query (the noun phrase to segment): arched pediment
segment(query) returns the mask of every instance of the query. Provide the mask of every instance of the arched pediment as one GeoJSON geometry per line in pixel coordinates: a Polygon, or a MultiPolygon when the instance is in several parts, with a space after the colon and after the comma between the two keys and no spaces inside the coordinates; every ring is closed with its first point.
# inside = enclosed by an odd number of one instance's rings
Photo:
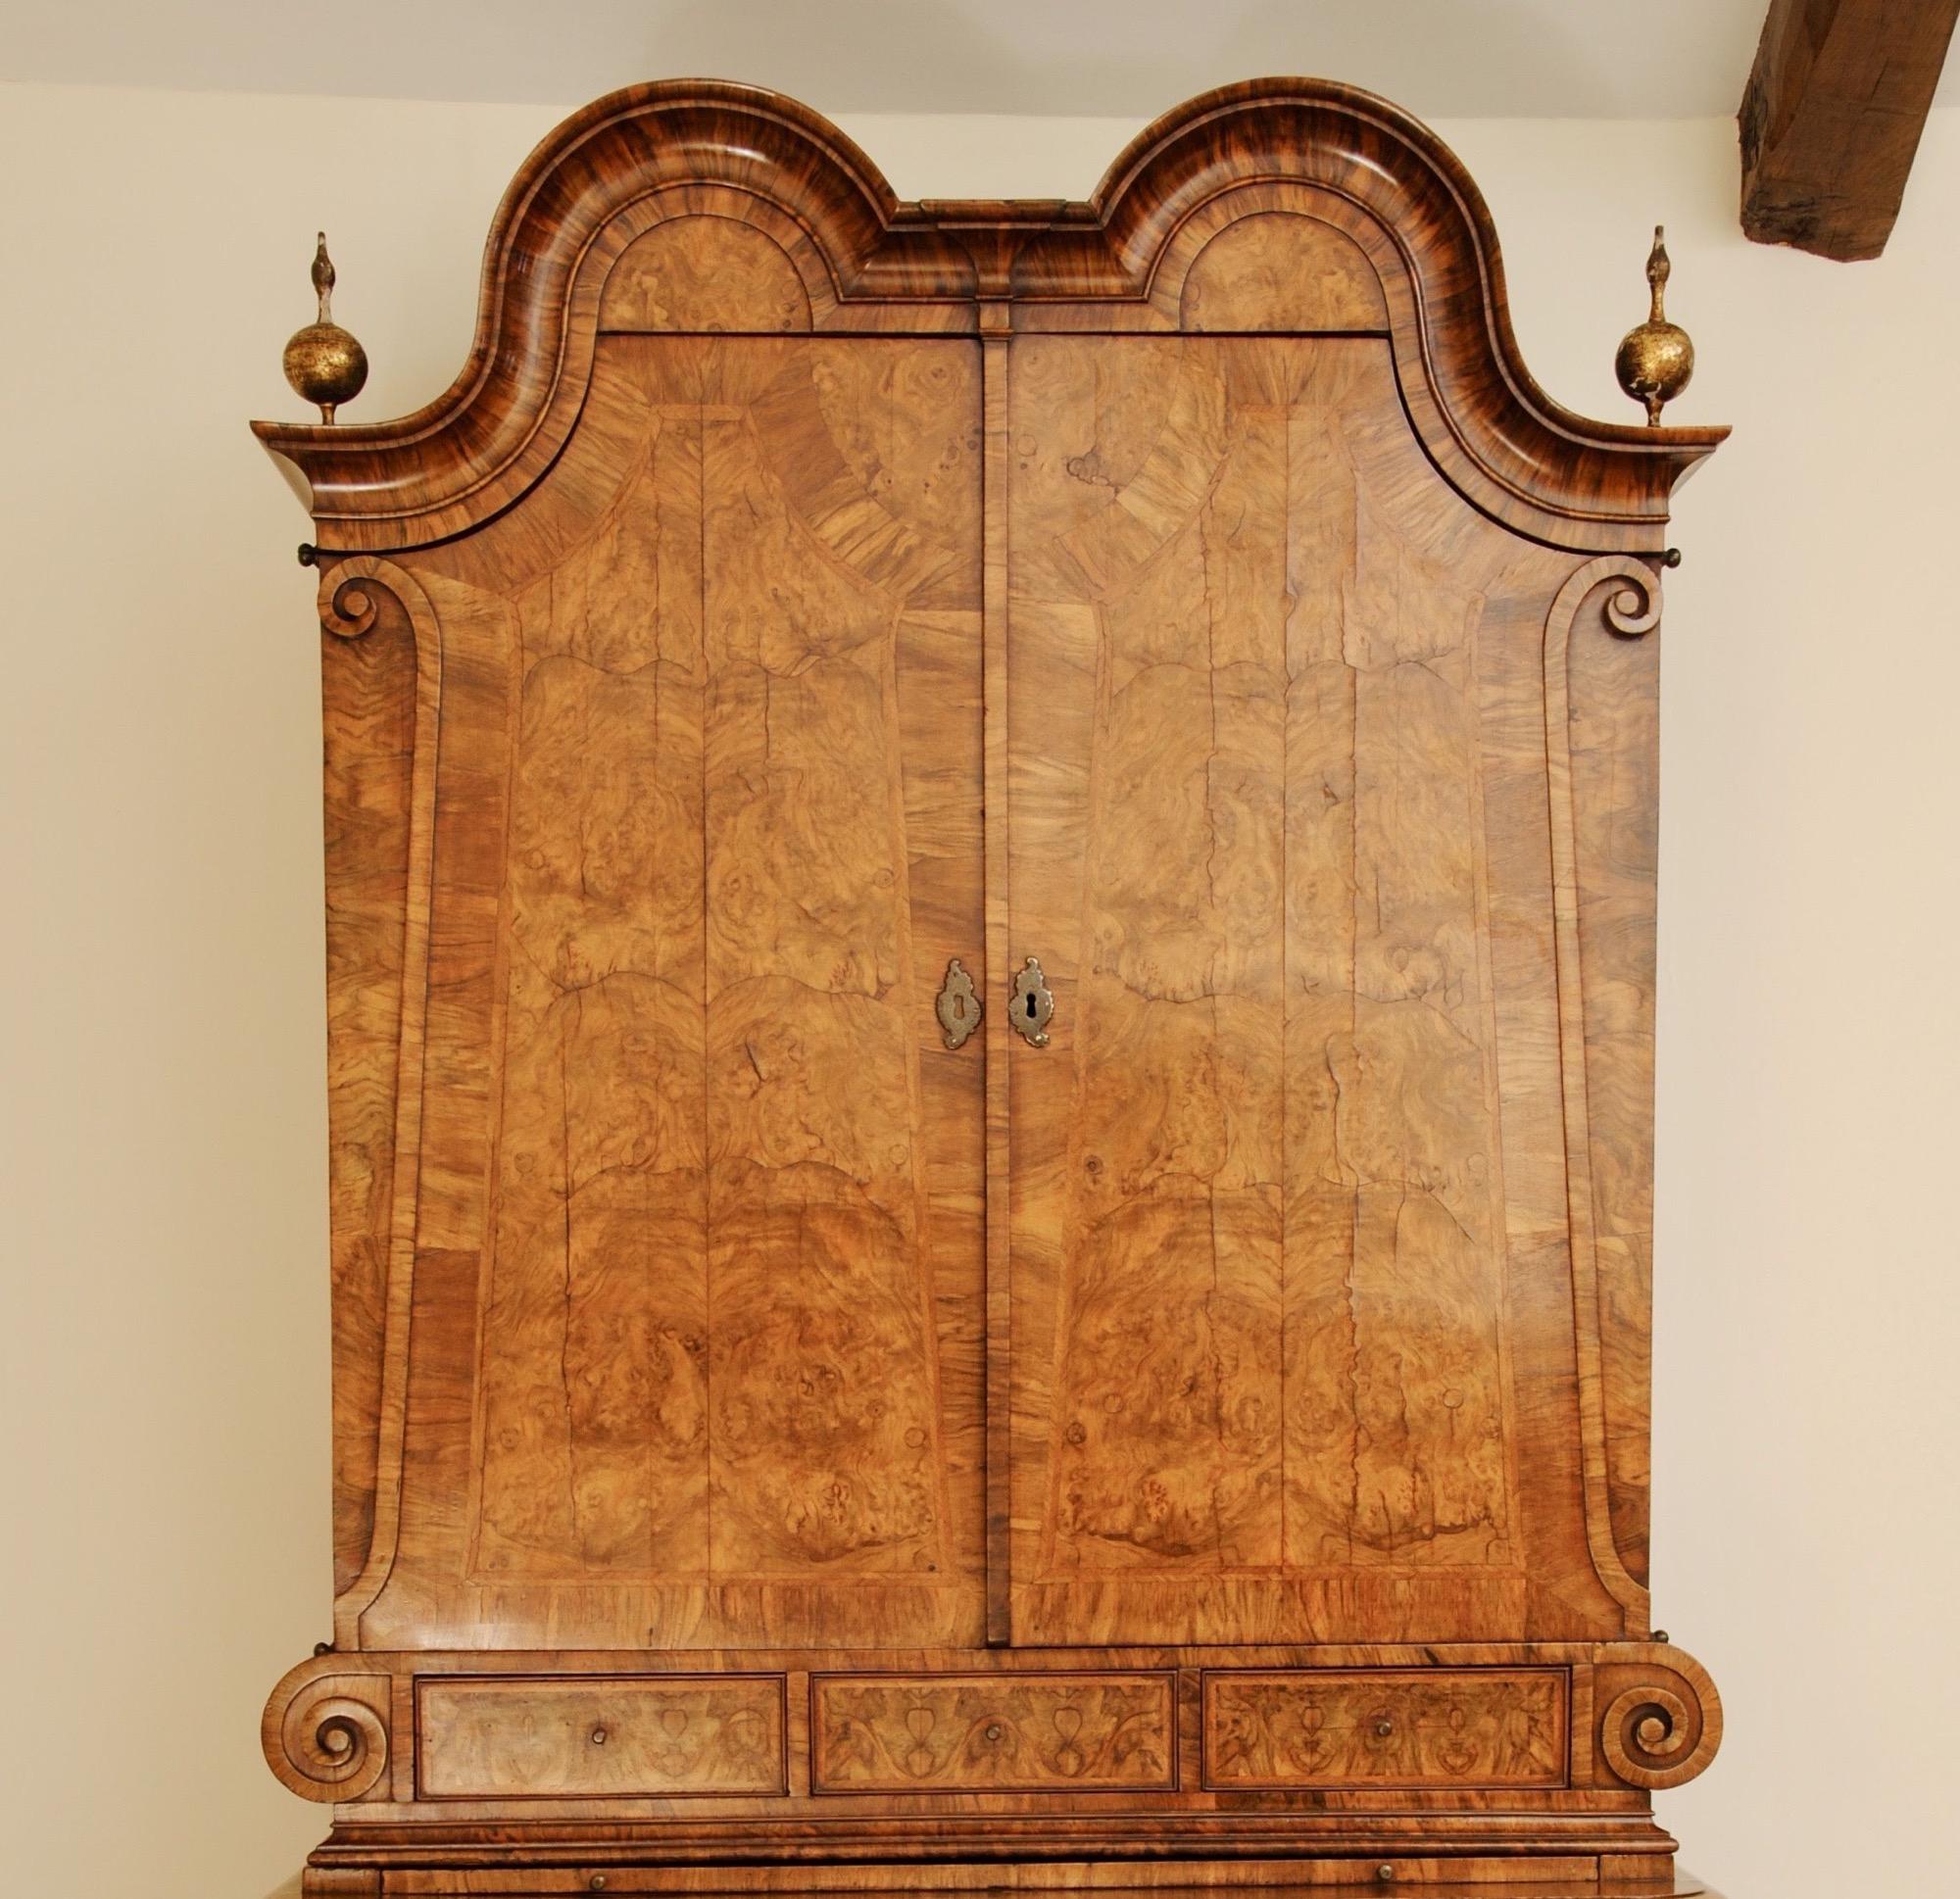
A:
{"type": "Polygon", "coordinates": [[[1552,402],[1525,368],[1510,326],[1496,238],[1484,203],[1455,156],[1415,120],[1370,95],[1326,81],[1272,78],[1209,92],[1160,118],[1124,150],[1089,201],[902,202],[858,147],[814,112],[771,92],[715,81],[666,81],[614,92],[564,122],[525,161],[499,210],[486,250],[472,353],[448,392],[400,421],[318,426],[257,422],[255,432],[296,472],[324,545],[336,551],[401,550],[462,534],[511,506],[550,467],[575,425],[603,331],[1005,334],[1046,330],[1173,332],[1228,328],[1385,334],[1410,423],[1440,472],[1479,510],[1533,539],[1585,551],[1659,551],[1672,488],[1727,432],[1590,422],[1552,402]]]}

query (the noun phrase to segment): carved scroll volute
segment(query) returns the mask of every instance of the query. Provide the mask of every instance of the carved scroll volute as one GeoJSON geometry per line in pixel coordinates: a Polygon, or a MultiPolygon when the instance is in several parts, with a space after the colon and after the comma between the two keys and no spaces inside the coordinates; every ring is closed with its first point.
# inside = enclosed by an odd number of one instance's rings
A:
{"type": "Polygon", "coordinates": [[[339,638],[354,639],[366,634],[374,624],[378,609],[377,594],[395,596],[413,618],[419,608],[425,625],[433,627],[433,615],[415,579],[395,563],[364,555],[341,560],[321,571],[317,602],[321,628],[339,638]]]}
{"type": "Polygon", "coordinates": [[[291,1672],[274,1689],[262,1720],[262,1745],[270,1770],[285,1787],[302,1797],[318,1802],[348,1802],[362,1799],[381,1780],[390,1760],[390,1679],[386,1674],[337,1672],[315,1661],[291,1672]]]}
{"type": "Polygon", "coordinates": [[[1668,1645],[1618,1644],[1602,1649],[1594,1680],[1594,1702],[1599,1709],[1598,1745],[1605,1770],[1625,1783],[1646,1790],[1679,1786],[1704,1771],[1718,1751],[1723,1729],[1722,1704],[1707,1672],[1688,1653],[1668,1645]]]}

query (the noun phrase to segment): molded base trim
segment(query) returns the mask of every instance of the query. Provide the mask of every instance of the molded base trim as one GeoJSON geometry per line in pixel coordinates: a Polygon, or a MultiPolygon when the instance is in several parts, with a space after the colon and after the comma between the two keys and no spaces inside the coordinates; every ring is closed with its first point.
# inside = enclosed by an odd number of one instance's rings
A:
{"type": "Polygon", "coordinates": [[[482,1894],[507,1899],[572,1899],[572,1895],[613,1894],[1041,1893],[1090,1890],[1114,1894],[1228,1889],[1278,1894],[1414,1886],[1428,1899],[1597,1899],[1610,1894],[1632,1899],[1720,1899],[1720,1895],[1667,1858],[1551,1857],[1522,1863],[1513,1858],[1390,1858],[1365,1854],[1339,1858],[1085,1860],[941,1863],[907,1866],[653,1867],[610,1864],[603,1870],[544,1868],[354,1870],[309,1866],[303,1882],[307,1899],[472,1899],[482,1894]]]}

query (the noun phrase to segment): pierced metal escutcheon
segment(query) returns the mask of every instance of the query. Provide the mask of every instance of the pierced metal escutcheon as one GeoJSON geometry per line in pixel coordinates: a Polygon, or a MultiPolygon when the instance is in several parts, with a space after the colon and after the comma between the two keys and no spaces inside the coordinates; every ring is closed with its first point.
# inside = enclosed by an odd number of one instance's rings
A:
{"type": "Polygon", "coordinates": [[[1010,1018],[1013,1026],[1032,1047],[1046,1047],[1049,1043],[1048,1026],[1054,1014],[1054,1002],[1038,958],[1030,956],[1013,979],[1010,1018]]]}
{"type": "Polygon", "coordinates": [[[979,1026],[982,1015],[982,1004],[971,979],[957,957],[950,959],[944,982],[936,999],[936,1012],[943,1034],[945,1046],[949,1050],[958,1050],[979,1026]]]}

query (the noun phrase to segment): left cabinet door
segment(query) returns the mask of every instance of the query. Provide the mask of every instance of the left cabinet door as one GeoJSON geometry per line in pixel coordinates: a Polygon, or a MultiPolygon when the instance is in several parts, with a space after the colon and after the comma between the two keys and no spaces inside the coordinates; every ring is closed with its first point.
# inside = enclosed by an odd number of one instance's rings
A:
{"type": "Polygon", "coordinates": [[[408,558],[441,654],[425,963],[417,1111],[404,1116],[415,1244],[390,1313],[374,1550],[343,1604],[366,1646],[704,1647],[966,1643],[983,1628],[983,1039],[948,1050],[934,1009],[950,957],[982,980],[979,356],[960,340],[605,335],[582,417],[558,464],[510,513],[453,544],[408,558]]]}

